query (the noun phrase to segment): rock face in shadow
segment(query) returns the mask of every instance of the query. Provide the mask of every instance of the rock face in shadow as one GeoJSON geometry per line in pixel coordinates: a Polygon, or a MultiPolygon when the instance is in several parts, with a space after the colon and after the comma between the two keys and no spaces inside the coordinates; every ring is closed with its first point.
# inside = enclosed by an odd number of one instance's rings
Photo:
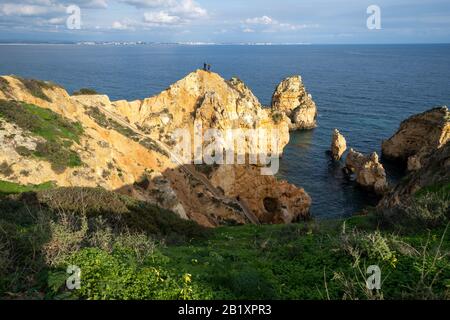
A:
{"type": "Polygon", "coordinates": [[[332,138],[331,149],[331,153],[332,157],[335,161],[339,161],[346,150],[347,149],[347,145],[345,137],[336,129],[335,128],[332,138]]]}
{"type": "Polygon", "coordinates": [[[450,113],[447,107],[443,107],[435,108],[413,116],[402,122],[398,131],[390,138],[382,143],[382,155],[388,159],[400,161],[408,166],[408,170],[417,170],[421,168],[423,162],[428,156],[431,153],[445,145],[450,138],[450,113]]]}
{"type": "Polygon", "coordinates": [[[300,76],[293,76],[285,79],[278,85],[272,97],[272,109],[275,111],[285,115],[289,118],[290,122],[289,127],[292,130],[311,129],[316,127],[317,108],[310,94],[308,94],[300,76]]]}
{"type": "Polygon", "coordinates": [[[309,209],[311,205],[311,198],[304,190],[282,180],[278,180],[273,176],[261,176],[257,179],[253,178],[260,175],[259,168],[255,166],[225,165],[219,167],[212,174],[211,180],[213,184],[221,188],[226,196],[233,198],[245,199],[247,205],[260,222],[265,223],[290,223],[309,218],[309,209]]]}
{"type": "Polygon", "coordinates": [[[372,153],[370,156],[366,156],[351,149],[350,150],[346,158],[346,169],[350,172],[354,173],[356,177],[356,182],[363,187],[370,189],[374,191],[378,194],[383,194],[387,189],[388,185],[387,183],[385,170],[379,160],[378,156],[376,152],[372,153]]]}
{"type": "Polygon", "coordinates": [[[387,214],[395,214],[396,210],[400,210],[408,206],[408,202],[415,193],[424,188],[431,187],[447,186],[447,190],[449,189],[450,179],[450,141],[449,141],[422,160],[420,168],[414,171],[409,172],[395,187],[382,198],[377,207],[377,209],[387,214]]]}

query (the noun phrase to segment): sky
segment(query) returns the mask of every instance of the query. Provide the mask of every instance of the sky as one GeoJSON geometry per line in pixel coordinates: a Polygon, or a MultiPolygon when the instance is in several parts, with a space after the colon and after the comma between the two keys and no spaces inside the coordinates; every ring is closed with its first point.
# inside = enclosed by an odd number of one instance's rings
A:
{"type": "Polygon", "coordinates": [[[324,44],[373,43],[450,43],[450,0],[248,0],[0,0],[0,42],[49,42],[100,41],[190,42],[227,43],[301,43],[324,44]],[[379,16],[372,9],[374,4],[379,10],[379,16]],[[378,27],[374,28],[375,22],[379,22],[378,27]]]}

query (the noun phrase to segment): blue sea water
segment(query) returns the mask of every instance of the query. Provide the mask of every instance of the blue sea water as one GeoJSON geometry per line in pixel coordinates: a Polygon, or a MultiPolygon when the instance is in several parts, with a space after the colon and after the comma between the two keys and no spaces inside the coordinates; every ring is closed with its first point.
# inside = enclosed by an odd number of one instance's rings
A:
{"type": "MultiPolygon", "coordinates": [[[[421,112],[438,105],[450,105],[450,45],[327,45],[295,46],[189,46],[167,45],[119,46],[35,45],[24,46],[0,45],[0,74],[13,74],[40,79],[51,80],[64,86],[70,92],[83,87],[90,87],[107,94],[113,99],[138,99],[156,94],[190,72],[202,66],[204,61],[210,62],[213,70],[226,78],[237,76],[246,82],[263,104],[269,105],[274,88],[286,76],[300,74],[319,108],[318,129],[293,133],[282,160],[279,176],[305,189],[313,198],[312,214],[320,218],[350,215],[368,204],[375,204],[375,199],[346,179],[341,170],[342,164],[331,162],[326,152],[329,148],[333,129],[338,128],[346,137],[349,146],[364,153],[380,150],[382,139],[386,139],[394,133],[402,120],[415,113],[421,112]]],[[[398,168],[387,166],[391,180],[398,178],[398,168]]]]}

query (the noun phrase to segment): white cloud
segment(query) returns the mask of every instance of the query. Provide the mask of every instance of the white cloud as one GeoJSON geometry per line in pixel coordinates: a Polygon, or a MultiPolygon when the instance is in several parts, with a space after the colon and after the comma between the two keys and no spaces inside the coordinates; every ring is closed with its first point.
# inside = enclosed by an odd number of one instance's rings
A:
{"type": "Polygon", "coordinates": [[[118,21],[114,21],[112,25],[112,29],[117,30],[127,30],[128,28],[128,26],[127,25],[123,23],[118,21]]]}
{"type": "Polygon", "coordinates": [[[261,17],[250,18],[246,19],[245,22],[246,24],[263,25],[268,25],[275,24],[279,23],[277,21],[272,19],[271,17],[265,15],[261,17]]]}
{"type": "Polygon", "coordinates": [[[185,18],[199,18],[206,17],[207,15],[207,11],[194,1],[192,0],[182,0],[179,2],[171,8],[169,10],[170,12],[178,15],[185,18]]]}
{"type": "Polygon", "coordinates": [[[57,17],[56,18],[52,18],[46,21],[50,24],[53,25],[60,25],[65,23],[66,21],[66,19],[65,18],[57,17]]]}
{"type": "Polygon", "coordinates": [[[55,10],[51,7],[34,5],[24,4],[19,4],[8,3],[0,5],[0,15],[11,16],[39,16],[47,14],[55,10]]]}
{"type": "Polygon", "coordinates": [[[148,7],[149,5],[165,7],[158,11],[149,11],[144,14],[144,22],[150,26],[176,26],[188,24],[190,22],[194,19],[199,19],[207,17],[207,10],[203,8],[194,1],[192,0],[123,0],[123,1],[136,3],[138,2],[142,5],[145,3],[148,7]]]}
{"type": "Polygon", "coordinates": [[[168,13],[164,11],[161,11],[157,12],[148,12],[144,14],[144,21],[149,24],[152,25],[171,25],[180,23],[181,19],[181,18],[177,16],[173,16],[168,13]]]}
{"type": "Polygon", "coordinates": [[[119,1],[136,7],[137,8],[159,8],[168,7],[172,6],[175,1],[173,0],[119,0],[119,1]]]}
{"type": "Polygon", "coordinates": [[[242,32],[247,33],[259,31],[264,32],[277,32],[296,31],[307,28],[319,27],[317,24],[313,25],[303,24],[295,24],[280,22],[274,19],[269,16],[265,15],[260,17],[249,18],[243,21],[244,25],[242,31],[242,32]]]}

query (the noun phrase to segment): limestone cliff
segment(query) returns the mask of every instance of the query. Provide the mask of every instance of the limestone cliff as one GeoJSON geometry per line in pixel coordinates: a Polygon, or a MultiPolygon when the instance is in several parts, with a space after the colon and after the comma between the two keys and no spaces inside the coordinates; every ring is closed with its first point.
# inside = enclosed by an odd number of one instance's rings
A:
{"type": "Polygon", "coordinates": [[[300,76],[293,76],[285,79],[278,85],[272,97],[272,109],[285,115],[289,118],[290,122],[289,126],[291,130],[308,129],[316,127],[317,107],[310,94],[307,92],[300,76]]]}
{"type": "Polygon", "coordinates": [[[413,116],[402,122],[398,131],[390,138],[382,143],[382,155],[387,158],[400,161],[408,165],[408,170],[416,170],[421,168],[421,159],[425,159],[428,154],[440,148],[450,140],[450,113],[447,107],[443,107],[435,108],[413,116]]]}
{"type": "MultiPolygon", "coordinates": [[[[129,102],[124,100],[112,102],[106,95],[89,95],[71,96],[61,87],[48,82],[29,80],[8,76],[0,77],[0,103],[6,105],[14,100],[28,112],[30,119],[43,116],[36,107],[55,113],[45,116],[51,120],[57,115],[62,117],[62,126],[54,132],[65,132],[65,126],[80,128],[79,136],[62,136],[56,140],[30,128],[28,123],[22,119],[21,125],[17,125],[16,115],[8,113],[8,117],[0,116],[0,179],[23,184],[38,184],[52,180],[59,186],[100,186],[106,189],[124,193],[174,211],[181,217],[194,220],[205,226],[215,226],[226,223],[248,223],[255,220],[262,223],[280,223],[292,221],[308,215],[311,200],[304,190],[274,178],[259,174],[260,166],[252,165],[232,166],[237,180],[230,183],[229,169],[219,165],[206,173],[193,166],[185,166],[172,160],[170,146],[174,144],[172,133],[176,130],[186,128],[192,133],[194,121],[202,120],[203,130],[214,128],[219,130],[248,128],[253,129],[263,128],[280,132],[277,150],[270,146],[272,154],[280,153],[289,140],[289,124],[287,119],[274,119],[271,109],[263,109],[258,100],[244,83],[236,78],[226,81],[217,74],[203,71],[196,71],[172,85],[168,89],[153,97],[129,102]],[[56,159],[47,159],[36,149],[42,145],[55,148],[56,159]],[[61,170],[55,170],[53,161],[59,161],[59,156],[68,161],[61,170]],[[70,161],[74,155],[77,161],[70,161]]],[[[260,152],[247,146],[247,141],[243,140],[247,153],[260,152]]]]}

